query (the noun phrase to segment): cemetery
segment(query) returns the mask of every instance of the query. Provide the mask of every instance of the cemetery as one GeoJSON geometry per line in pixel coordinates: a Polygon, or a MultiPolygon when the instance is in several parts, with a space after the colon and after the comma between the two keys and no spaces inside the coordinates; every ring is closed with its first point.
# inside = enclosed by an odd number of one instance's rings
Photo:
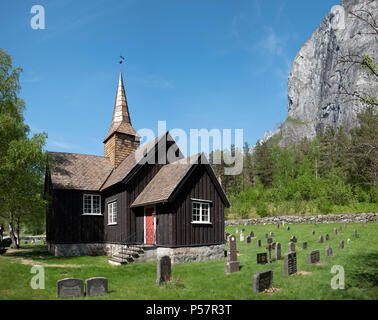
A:
{"type": "Polygon", "coordinates": [[[349,223],[345,225],[337,223],[323,224],[290,224],[288,233],[286,226],[278,229],[276,224],[265,225],[227,226],[225,230],[228,234],[225,244],[225,257],[217,260],[173,264],[168,257],[162,257],[158,261],[132,264],[116,267],[108,264],[106,256],[58,257],[50,256],[43,242],[22,244],[19,250],[8,249],[0,258],[0,297],[7,299],[181,299],[240,299],[244,300],[267,299],[378,299],[378,254],[374,245],[378,242],[378,222],[369,222],[363,228],[361,223],[349,223]],[[29,286],[33,275],[30,270],[33,265],[42,265],[45,271],[45,290],[34,290],[29,286]],[[341,265],[345,271],[345,289],[331,289],[331,279],[336,275],[330,272],[333,265],[341,265]],[[239,239],[241,231],[249,241],[239,239]],[[324,241],[319,243],[319,235],[324,235],[324,241]],[[292,242],[293,234],[300,244],[292,242]],[[273,232],[270,240],[264,236],[273,232]],[[333,232],[336,227],[337,235],[333,232]]]}

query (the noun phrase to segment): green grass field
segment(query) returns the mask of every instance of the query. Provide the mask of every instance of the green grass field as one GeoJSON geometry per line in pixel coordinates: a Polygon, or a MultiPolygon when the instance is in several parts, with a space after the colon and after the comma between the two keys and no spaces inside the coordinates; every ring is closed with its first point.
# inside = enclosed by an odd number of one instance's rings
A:
{"type": "MultiPolygon", "coordinates": [[[[18,250],[10,250],[0,258],[0,299],[56,299],[56,283],[58,279],[73,277],[84,279],[92,277],[108,277],[110,294],[100,297],[82,299],[177,299],[218,299],[223,300],[248,299],[378,299],[378,223],[368,223],[365,228],[360,224],[351,223],[337,236],[333,236],[333,228],[340,224],[290,225],[291,230],[287,231],[285,226],[278,231],[275,225],[245,226],[246,234],[253,230],[256,237],[250,245],[237,241],[241,271],[228,275],[224,274],[226,258],[217,261],[195,262],[173,266],[173,281],[160,287],[156,286],[156,262],[113,266],[109,265],[106,257],[87,257],[55,258],[48,254],[45,245],[27,245],[18,250]],[[274,232],[274,240],[282,243],[282,255],[288,251],[288,241],[293,234],[297,237],[297,252],[298,270],[301,274],[289,276],[284,275],[283,260],[264,265],[256,265],[256,254],[265,251],[265,233],[274,232]],[[273,270],[273,287],[281,290],[272,295],[254,293],[252,285],[254,273],[269,269],[273,270]],[[32,290],[30,284],[33,275],[30,271],[33,264],[45,266],[45,289],[32,290]],[[335,290],[331,288],[331,278],[336,275],[330,272],[333,265],[341,265],[345,271],[345,290],[335,290]],[[307,265],[306,252],[320,249],[322,265],[313,266],[307,265]],[[324,257],[324,249],[327,244],[333,248],[334,257],[324,257]],[[318,238],[326,233],[330,234],[330,241],[320,244],[318,238]],[[308,242],[308,248],[304,250],[300,249],[302,240],[308,242]],[[337,248],[341,239],[345,241],[344,250],[337,248]],[[262,239],[263,248],[257,248],[256,239],[262,239]],[[358,229],[359,237],[353,238],[353,228],[358,229]],[[351,238],[351,245],[346,243],[347,238],[351,238]],[[311,233],[312,229],[316,232],[314,237],[311,233]]],[[[227,232],[234,233],[236,227],[227,227],[227,232]]]]}

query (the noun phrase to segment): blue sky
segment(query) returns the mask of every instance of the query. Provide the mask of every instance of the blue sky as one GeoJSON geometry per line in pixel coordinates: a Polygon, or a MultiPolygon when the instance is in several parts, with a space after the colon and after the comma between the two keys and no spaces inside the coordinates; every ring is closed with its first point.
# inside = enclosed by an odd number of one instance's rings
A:
{"type": "Polygon", "coordinates": [[[287,113],[287,79],[292,61],[300,47],[310,36],[333,6],[339,4],[341,0],[250,0],[246,1],[200,0],[104,0],[100,1],[48,0],[20,1],[0,0],[0,46],[13,56],[15,65],[23,67],[21,96],[26,102],[25,120],[33,132],[46,132],[48,136],[46,149],[56,151],[103,155],[103,141],[111,122],[119,70],[119,55],[126,57],[123,73],[132,123],[135,129],[149,128],[157,132],[157,120],[166,120],[168,129],[181,128],[188,132],[192,128],[244,129],[244,140],[252,145],[277,123],[285,120],[287,113]],[[33,30],[29,24],[33,14],[29,11],[34,4],[44,5],[46,30],[33,30]]]}

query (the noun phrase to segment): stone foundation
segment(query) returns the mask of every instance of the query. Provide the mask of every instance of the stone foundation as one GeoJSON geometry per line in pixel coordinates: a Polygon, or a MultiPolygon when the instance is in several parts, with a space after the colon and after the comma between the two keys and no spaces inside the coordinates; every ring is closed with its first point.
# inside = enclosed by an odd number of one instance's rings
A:
{"type": "MultiPolygon", "coordinates": [[[[135,263],[144,262],[156,261],[158,257],[167,256],[171,257],[172,264],[179,264],[188,262],[214,260],[224,258],[224,252],[225,244],[219,245],[204,246],[190,247],[169,248],[159,247],[151,247],[149,246],[143,247],[144,253],[140,257],[136,259],[135,263]]],[[[94,256],[103,255],[112,256],[118,253],[123,248],[127,248],[127,245],[105,243],[87,244],[59,244],[47,243],[48,250],[52,255],[64,257],[75,256],[94,256]]]]}
{"type": "Polygon", "coordinates": [[[72,256],[91,256],[106,255],[105,244],[100,243],[86,244],[59,244],[47,243],[48,251],[53,255],[59,257],[63,256],[67,257],[72,256]]]}
{"type": "Polygon", "coordinates": [[[215,260],[219,259],[224,258],[224,251],[225,245],[224,244],[220,245],[203,246],[193,247],[189,247],[169,248],[157,247],[157,258],[164,256],[170,256],[172,264],[179,264],[188,262],[199,261],[215,260]]]}

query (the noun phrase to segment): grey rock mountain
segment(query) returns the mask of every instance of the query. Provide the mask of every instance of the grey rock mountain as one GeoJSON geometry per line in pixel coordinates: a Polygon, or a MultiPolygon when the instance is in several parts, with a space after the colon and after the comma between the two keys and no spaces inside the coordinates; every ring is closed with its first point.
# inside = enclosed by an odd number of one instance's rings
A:
{"type": "Polygon", "coordinates": [[[351,129],[356,123],[356,114],[367,106],[358,100],[339,93],[342,84],[351,92],[363,92],[371,96],[378,97],[378,85],[368,73],[355,67],[348,69],[349,64],[339,64],[340,55],[352,54],[368,55],[378,62],[378,37],[371,34],[372,30],[367,24],[353,16],[351,12],[357,13],[361,10],[368,10],[374,17],[375,21],[378,21],[378,0],[343,0],[340,6],[334,8],[323,20],[311,36],[299,50],[292,64],[288,80],[288,115],[286,120],[282,125],[279,131],[281,138],[279,145],[284,146],[290,143],[300,141],[303,137],[314,138],[318,132],[329,126],[336,128],[343,126],[351,129]]]}

